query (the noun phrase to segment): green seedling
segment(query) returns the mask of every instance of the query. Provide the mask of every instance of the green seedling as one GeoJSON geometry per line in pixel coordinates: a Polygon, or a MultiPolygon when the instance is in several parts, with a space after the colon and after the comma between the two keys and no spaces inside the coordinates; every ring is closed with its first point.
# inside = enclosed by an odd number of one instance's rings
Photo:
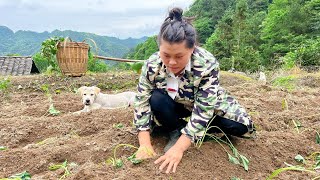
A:
{"type": "Polygon", "coordinates": [[[11,81],[10,81],[9,77],[7,77],[3,79],[1,77],[0,82],[0,97],[2,94],[5,98],[9,98],[9,92],[10,92],[9,90],[11,85],[11,81]]]}
{"type": "Polygon", "coordinates": [[[137,159],[136,157],[136,153],[133,154],[127,158],[128,160],[134,164],[138,164],[142,162],[142,160],[141,159],[137,159]]]}
{"type": "Polygon", "coordinates": [[[64,170],[64,174],[59,178],[59,180],[63,179],[72,174],[70,172],[68,169],[68,165],[69,166],[67,162],[67,160],[66,160],[61,164],[56,164],[49,166],[49,170],[54,171],[62,168],[64,170]]]}
{"type": "MultiPolygon", "coordinates": [[[[320,152],[315,152],[305,159],[303,156],[299,155],[296,156],[295,159],[297,162],[302,163],[302,167],[301,165],[293,165],[286,163],[285,163],[288,167],[281,168],[277,169],[271,173],[272,174],[268,176],[266,180],[270,180],[278,176],[281,172],[288,171],[298,171],[310,173],[315,174],[317,174],[317,170],[319,170],[320,168],[320,152]]],[[[318,176],[314,178],[311,180],[315,180],[320,178],[320,176],[318,176]]]]}
{"type": "Polygon", "coordinates": [[[31,175],[26,171],[24,171],[24,172],[13,175],[8,178],[1,178],[0,180],[29,180],[31,179],[31,175]]]}
{"type": "Polygon", "coordinates": [[[288,103],[285,97],[282,101],[282,109],[284,110],[288,110],[288,103]]]}
{"type": "Polygon", "coordinates": [[[249,161],[245,156],[240,154],[236,148],[234,146],[230,140],[227,136],[219,127],[215,126],[208,127],[211,122],[214,118],[208,123],[208,125],[206,128],[204,135],[201,139],[196,142],[196,146],[199,148],[200,148],[204,140],[205,136],[207,136],[211,138],[221,146],[227,154],[228,156],[229,161],[234,164],[236,164],[242,166],[247,172],[249,168],[249,161]],[[220,130],[224,135],[226,137],[227,141],[225,141],[218,137],[212,134],[207,133],[207,131],[211,128],[216,128],[220,130]],[[221,144],[223,143],[227,145],[228,145],[231,150],[233,155],[221,144]]]}
{"type": "Polygon", "coordinates": [[[305,164],[305,160],[304,157],[299,154],[297,156],[296,155],[294,159],[297,161],[297,162],[305,164]]]}
{"type": "Polygon", "coordinates": [[[0,80],[0,92],[2,92],[6,93],[8,90],[11,84],[11,82],[9,78],[5,78],[2,80],[0,80]]]}
{"type": "Polygon", "coordinates": [[[117,123],[119,124],[113,124],[113,127],[119,129],[123,128],[125,126],[121,123],[117,123]]]}
{"type": "Polygon", "coordinates": [[[41,85],[41,90],[44,91],[46,96],[48,97],[49,103],[50,104],[49,107],[48,111],[44,114],[44,116],[51,115],[56,116],[60,114],[61,112],[56,109],[53,104],[52,96],[50,92],[49,86],[48,84],[45,84],[41,85]]]}
{"type": "Polygon", "coordinates": [[[301,123],[297,120],[292,120],[293,124],[294,124],[295,128],[296,129],[299,134],[300,132],[300,130],[299,129],[303,127],[301,123]]]}
{"type": "Polygon", "coordinates": [[[4,146],[0,146],[0,151],[3,151],[8,149],[8,148],[4,146]]]}
{"type": "MultiPolygon", "coordinates": [[[[113,152],[114,150],[113,155],[113,157],[108,158],[108,160],[106,162],[107,164],[112,166],[115,167],[119,168],[123,166],[123,162],[122,159],[118,159],[116,155],[116,152],[118,148],[122,146],[125,147],[130,147],[135,149],[139,149],[138,148],[132,145],[128,144],[119,144],[114,148],[113,152]]],[[[128,156],[128,160],[130,160],[133,164],[137,164],[143,161],[141,160],[137,160],[135,155],[136,155],[137,152],[135,153],[129,157],[128,156]]]]}
{"type": "Polygon", "coordinates": [[[48,110],[49,114],[53,115],[54,116],[59,115],[61,112],[56,109],[55,108],[53,104],[54,103],[50,104],[50,106],[48,110]]]}
{"type": "Polygon", "coordinates": [[[316,144],[320,144],[320,135],[318,131],[316,131],[316,144]]]}
{"type": "Polygon", "coordinates": [[[231,180],[243,180],[240,178],[236,177],[232,177],[231,180]]]}
{"type": "Polygon", "coordinates": [[[308,170],[303,167],[297,166],[291,166],[289,167],[280,168],[272,172],[273,173],[269,176],[268,176],[266,180],[270,180],[273,179],[273,178],[278,176],[278,174],[280,174],[282,172],[291,170],[289,171],[300,171],[304,172],[302,171],[306,172],[315,173],[315,172],[308,170]]]}

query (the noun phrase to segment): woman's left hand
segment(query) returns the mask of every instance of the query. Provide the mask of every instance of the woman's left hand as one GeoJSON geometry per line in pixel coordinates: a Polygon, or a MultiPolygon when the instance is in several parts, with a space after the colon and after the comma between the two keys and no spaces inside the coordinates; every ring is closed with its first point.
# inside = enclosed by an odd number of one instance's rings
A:
{"type": "Polygon", "coordinates": [[[166,173],[171,173],[171,169],[174,174],[176,171],[177,167],[181,160],[183,155],[183,150],[179,148],[177,148],[177,145],[175,145],[169,149],[164,155],[157,159],[154,163],[157,164],[161,162],[162,162],[161,166],[159,168],[161,172],[167,165],[167,167],[166,173]]]}

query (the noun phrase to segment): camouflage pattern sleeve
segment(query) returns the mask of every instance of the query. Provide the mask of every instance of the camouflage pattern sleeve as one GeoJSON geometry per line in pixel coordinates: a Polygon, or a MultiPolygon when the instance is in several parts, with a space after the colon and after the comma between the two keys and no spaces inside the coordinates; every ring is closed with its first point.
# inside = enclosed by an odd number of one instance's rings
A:
{"type": "Polygon", "coordinates": [[[139,83],[137,89],[138,93],[137,94],[134,103],[134,124],[136,128],[140,131],[142,131],[149,130],[152,120],[151,109],[149,104],[149,100],[151,96],[151,93],[154,88],[154,85],[152,84],[154,77],[154,68],[155,62],[158,58],[157,54],[153,54],[148,60],[146,60],[142,68],[141,74],[139,79],[139,83]]]}
{"type": "Polygon", "coordinates": [[[219,86],[219,64],[213,56],[208,55],[206,60],[199,61],[199,64],[194,64],[194,73],[195,77],[200,77],[195,79],[194,83],[195,85],[195,100],[190,120],[186,126],[186,127],[181,130],[181,132],[191,138],[192,141],[194,142],[199,139],[203,136],[208,122],[211,120],[214,115],[214,111],[217,100],[217,94],[219,86]]]}

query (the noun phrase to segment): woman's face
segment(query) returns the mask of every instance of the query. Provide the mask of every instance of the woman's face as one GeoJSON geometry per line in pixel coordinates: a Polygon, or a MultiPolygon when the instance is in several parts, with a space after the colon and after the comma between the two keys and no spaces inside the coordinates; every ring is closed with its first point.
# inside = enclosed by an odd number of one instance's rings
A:
{"type": "Polygon", "coordinates": [[[194,48],[187,48],[186,45],[186,41],[184,41],[180,43],[174,43],[170,44],[170,43],[164,40],[161,40],[160,47],[159,46],[160,53],[160,57],[167,68],[168,70],[176,75],[179,75],[188,63],[194,50],[194,48]]]}

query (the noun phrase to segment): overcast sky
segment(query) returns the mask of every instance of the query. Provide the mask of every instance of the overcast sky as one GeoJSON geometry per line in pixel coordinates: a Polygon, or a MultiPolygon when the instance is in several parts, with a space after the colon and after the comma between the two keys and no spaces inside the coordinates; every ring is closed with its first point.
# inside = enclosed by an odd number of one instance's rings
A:
{"type": "Polygon", "coordinates": [[[21,30],[29,30],[39,32],[48,31],[50,32],[56,29],[61,30],[69,30],[94,33],[100,35],[104,35],[116,37],[123,39],[130,37],[138,38],[144,36],[154,35],[158,33],[161,23],[167,15],[169,9],[176,6],[183,8],[185,10],[192,4],[193,0],[0,0],[0,24],[8,27],[14,31],[21,30]]]}

